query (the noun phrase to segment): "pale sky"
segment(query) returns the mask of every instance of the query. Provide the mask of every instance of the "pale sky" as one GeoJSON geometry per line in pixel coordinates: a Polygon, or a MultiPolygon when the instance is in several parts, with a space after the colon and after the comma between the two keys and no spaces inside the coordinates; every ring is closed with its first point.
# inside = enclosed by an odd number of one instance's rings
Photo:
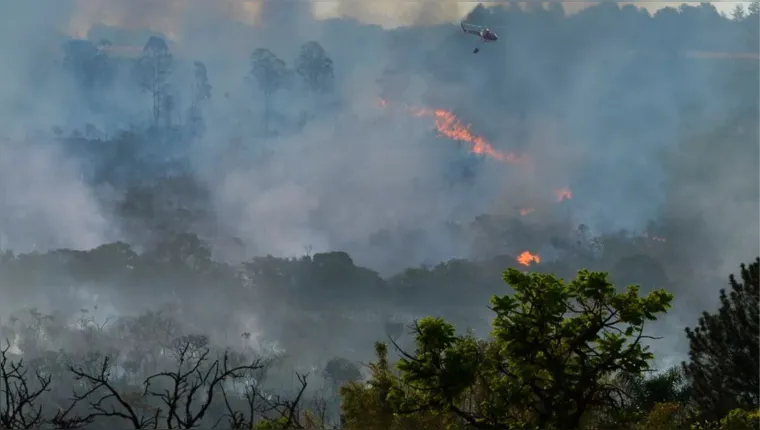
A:
{"type": "MultiPolygon", "coordinates": [[[[226,15],[233,19],[249,24],[256,24],[262,2],[267,1],[309,1],[305,0],[200,0],[196,1],[180,0],[170,0],[148,1],[141,3],[146,9],[136,9],[134,3],[120,0],[73,0],[77,6],[69,21],[65,31],[70,35],[76,37],[84,37],[93,24],[102,24],[135,28],[149,28],[163,33],[173,40],[180,30],[190,8],[196,8],[200,5],[226,15]]],[[[312,1],[313,9],[317,18],[323,18],[341,16],[350,16],[368,23],[378,24],[388,28],[419,23],[420,11],[425,7],[427,23],[453,22],[461,19],[480,2],[476,1],[436,0],[346,0],[336,1],[312,1]]],[[[642,2],[630,2],[653,11],[666,6],[676,7],[684,2],[642,2]]],[[[748,6],[750,2],[722,2],[713,2],[718,10],[727,14],[738,4],[748,6]]],[[[596,2],[564,2],[565,9],[572,13],[596,2]]],[[[499,3],[491,1],[486,3],[494,4],[499,3]]]]}
{"type": "MultiPolygon", "coordinates": [[[[421,4],[430,3],[435,3],[435,1],[421,1],[388,0],[384,1],[362,1],[362,20],[389,27],[407,24],[402,17],[414,14],[407,13],[419,8],[421,4]]],[[[476,1],[450,1],[442,0],[447,4],[452,6],[446,10],[446,16],[441,20],[457,20],[465,15],[480,2],[476,1]]],[[[315,16],[322,18],[339,16],[343,5],[351,2],[331,1],[316,1],[314,5],[315,16]]],[[[646,8],[652,12],[665,7],[677,7],[686,2],[665,2],[644,1],[629,3],[646,8]]],[[[718,1],[713,3],[719,11],[729,14],[737,4],[742,4],[746,8],[752,2],[740,2],[718,1]]],[[[597,2],[565,2],[564,7],[569,13],[576,12],[597,2]]],[[[493,4],[499,2],[487,2],[493,4]]],[[[630,2],[622,2],[623,5],[630,2]]]]}

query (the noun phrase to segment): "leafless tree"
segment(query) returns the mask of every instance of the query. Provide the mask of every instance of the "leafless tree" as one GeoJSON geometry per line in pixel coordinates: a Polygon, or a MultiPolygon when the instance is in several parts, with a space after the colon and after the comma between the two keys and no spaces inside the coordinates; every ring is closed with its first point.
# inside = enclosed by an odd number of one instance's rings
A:
{"type": "Polygon", "coordinates": [[[301,403],[308,384],[308,374],[296,373],[300,386],[296,396],[292,399],[287,399],[280,396],[272,396],[262,390],[259,385],[253,385],[247,386],[244,395],[246,407],[246,411],[244,412],[234,407],[226,391],[222,391],[227,412],[226,417],[231,428],[235,429],[252,428],[257,422],[257,417],[272,424],[272,428],[295,429],[305,428],[302,422],[301,403]]]}
{"type": "Polygon", "coordinates": [[[157,409],[151,414],[144,413],[146,409],[144,404],[137,404],[135,392],[123,393],[117,387],[112,373],[113,369],[112,359],[109,355],[102,359],[98,371],[85,370],[84,366],[69,366],[69,370],[74,374],[74,379],[87,389],[83,392],[74,391],[74,399],[83,402],[87,402],[90,409],[87,417],[90,421],[100,417],[110,417],[123,419],[129,421],[134,429],[157,428],[159,410],[157,409]]]}
{"type": "Polygon", "coordinates": [[[69,370],[75,375],[75,379],[82,382],[88,387],[86,391],[75,394],[74,399],[81,401],[86,400],[92,409],[87,418],[108,417],[126,420],[136,429],[156,428],[177,429],[187,429],[199,426],[225,381],[238,380],[263,367],[259,359],[242,364],[226,350],[221,357],[211,361],[210,356],[212,351],[205,336],[190,335],[176,339],[173,351],[176,361],[175,370],[156,373],[144,379],[142,391],[124,390],[117,386],[111,357],[106,356],[97,372],[88,371],[80,367],[70,366],[69,370]]]}
{"type": "Polygon", "coordinates": [[[51,418],[46,419],[42,406],[44,402],[43,395],[50,391],[51,376],[36,370],[32,378],[22,359],[15,361],[9,358],[10,342],[6,341],[6,345],[0,349],[0,428],[7,430],[18,429],[42,428],[46,426],[57,428],[80,428],[88,422],[86,418],[80,418],[72,413],[77,404],[76,401],[72,402],[65,408],[60,408],[51,418]]]}
{"type": "MultiPolygon", "coordinates": [[[[232,398],[228,393],[224,386],[220,387],[226,411],[226,415],[221,418],[226,418],[231,429],[251,428],[259,415],[263,413],[261,406],[261,402],[258,401],[261,391],[261,385],[266,378],[270,366],[275,360],[269,359],[262,363],[262,367],[255,372],[250,374],[248,380],[244,381],[243,393],[232,398]],[[240,402],[236,402],[233,406],[233,400],[244,400],[243,410],[237,407],[240,402]]],[[[243,337],[250,336],[250,333],[243,333],[243,337]]]]}
{"type": "Polygon", "coordinates": [[[293,399],[286,399],[280,396],[261,396],[265,406],[263,418],[277,424],[277,427],[289,429],[301,429],[305,427],[301,422],[302,415],[301,406],[301,402],[305,391],[308,385],[308,380],[309,374],[296,373],[300,387],[296,395],[293,399]],[[267,418],[273,416],[275,418],[267,418]]]}

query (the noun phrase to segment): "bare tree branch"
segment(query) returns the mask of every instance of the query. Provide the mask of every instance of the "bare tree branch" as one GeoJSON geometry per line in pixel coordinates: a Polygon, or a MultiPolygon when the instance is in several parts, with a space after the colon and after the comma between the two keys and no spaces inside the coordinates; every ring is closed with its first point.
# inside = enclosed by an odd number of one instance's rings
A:
{"type": "MultiPolygon", "coordinates": [[[[97,373],[87,372],[80,368],[70,367],[70,371],[75,374],[75,380],[88,382],[91,386],[85,393],[75,394],[75,401],[87,399],[93,411],[87,418],[91,420],[97,417],[112,417],[128,420],[135,429],[153,428],[186,429],[199,426],[220,390],[227,403],[226,394],[223,389],[224,381],[239,380],[264,367],[258,359],[242,364],[232,364],[229,352],[225,351],[222,357],[213,361],[209,359],[211,351],[204,336],[184,336],[176,340],[173,352],[177,360],[175,370],[156,373],[146,378],[143,383],[144,389],[138,396],[144,404],[138,408],[136,402],[117,389],[112,382],[110,358],[106,357],[97,373]],[[148,414],[139,414],[137,409],[148,409],[152,412],[148,414]],[[152,406],[150,399],[157,400],[161,407],[152,406]]],[[[242,414],[238,413],[233,415],[237,423],[242,414]]]]}

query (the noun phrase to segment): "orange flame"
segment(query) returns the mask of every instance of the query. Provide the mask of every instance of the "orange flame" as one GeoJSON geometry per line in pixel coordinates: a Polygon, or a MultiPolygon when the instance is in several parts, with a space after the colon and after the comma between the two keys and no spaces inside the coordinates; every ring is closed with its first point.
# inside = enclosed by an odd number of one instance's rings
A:
{"type": "Polygon", "coordinates": [[[530,253],[529,251],[523,251],[516,259],[518,263],[524,266],[528,266],[533,263],[540,263],[541,259],[539,255],[530,253]]]}
{"type": "MultiPolygon", "coordinates": [[[[469,144],[473,153],[481,155],[485,155],[502,162],[515,163],[522,161],[522,158],[513,153],[505,153],[497,150],[487,141],[483,137],[474,135],[470,130],[471,125],[464,125],[452,112],[440,109],[431,109],[411,107],[406,107],[411,111],[414,116],[420,117],[425,116],[434,118],[436,127],[438,133],[450,139],[462,142],[469,144]]],[[[378,106],[383,108],[388,106],[388,101],[380,98],[377,102],[378,106]]]]}
{"type": "Polygon", "coordinates": [[[534,212],[536,210],[533,208],[524,208],[519,210],[519,212],[521,216],[525,216],[530,214],[534,212]]]}
{"type": "Polygon", "coordinates": [[[573,198],[573,194],[571,189],[565,187],[557,190],[556,191],[557,202],[561,202],[565,200],[569,200],[573,198]]]}
{"type": "Polygon", "coordinates": [[[490,143],[480,136],[473,135],[470,129],[471,125],[464,125],[452,112],[440,109],[416,109],[413,113],[417,116],[431,116],[435,118],[436,128],[440,134],[453,140],[469,143],[474,154],[486,155],[501,162],[516,163],[522,160],[514,153],[504,153],[495,149],[490,143]]]}

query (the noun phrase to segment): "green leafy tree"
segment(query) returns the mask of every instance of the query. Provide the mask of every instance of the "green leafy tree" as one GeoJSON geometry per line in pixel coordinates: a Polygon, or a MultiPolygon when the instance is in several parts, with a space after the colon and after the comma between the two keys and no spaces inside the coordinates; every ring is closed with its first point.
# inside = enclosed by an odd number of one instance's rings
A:
{"type": "Polygon", "coordinates": [[[613,428],[639,430],[697,430],[692,427],[691,417],[688,410],[685,409],[681,403],[675,402],[667,402],[665,403],[657,403],[651,409],[644,411],[647,415],[633,424],[632,426],[622,422],[617,422],[617,426],[614,425],[600,428],[613,428]]]}
{"type": "Polygon", "coordinates": [[[357,381],[350,382],[341,387],[342,403],[341,428],[349,430],[433,430],[446,429],[458,423],[455,416],[441,414],[433,410],[419,410],[414,413],[398,414],[387,400],[389,393],[396,382],[396,375],[388,359],[387,345],[378,342],[375,346],[377,360],[367,366],[372,375],[369,383],[357,381]]]}
{"type": "Polygon", "coordinates": [[[632,406],[637,409],[643,411],[652,411],[656,404],[664,404],[668,403],[683,404],[689,400],[690,396],[690,388],[685,380],[685,376],[681,368],[677,367],[673,367],[664,372],[648,377],[643,374],[637,374],[628,380],[627,386],[632,406]]]}
{"type": "Polygon", "coordinates": [[[673,296],[663,290],[656,290],[641,298],[638,286],[631,286],[619,293],[603,273],[580,270],[576,279],[568,283],[548,274],[528,274],[509,268],[502,277],[514,290],[514,295],[493,296],[491,303],[495,315],[491,339],[486,341],[456,334],[454,326],[440,318],[426,317],[417,322],[414,331],[416,349],[412,354],[401,351],[402,357],[397,364],[398,381],[389,391],[387,399],[396,414],[415,413],[431,413],[456,416],[459,426],[481,429],[570,429],[579,428],[587,412],[611,402],[612,388],[608,381],[616,372],[639,373],[647,370],[653,355],[643,343],[645,324],[669,308],[673,296]]]}
{"type": "Polygon", "coordinates": [[[740,280],[736,279],[734,275],[729,276],[730,292],[720,289],[720,306],[716,313],[703,312],[696,328],[687,328],[686,333],[690,343],[689,361],[682,365],[693,387],[695,399],[705,419],[716,421],[726,416],[734,408],[755,409],[760,406],[760,257],[748,266],[743,263],[740,267],[740,280]]]}
{"type": "Polygon", "coordinates": [[[608,427],[625,423],[642,425],[656,421],[661,428],[667,423],[679,425],[692,417],[689,401],[691,397],[690,387],[680,366],[675,366],[661,373],[649,376],[641,373],[618,373],[613,380],[619,388],[619,401],[610,407],[599,411],[594,418],[597,424],[603,427],[608,427]]]}

